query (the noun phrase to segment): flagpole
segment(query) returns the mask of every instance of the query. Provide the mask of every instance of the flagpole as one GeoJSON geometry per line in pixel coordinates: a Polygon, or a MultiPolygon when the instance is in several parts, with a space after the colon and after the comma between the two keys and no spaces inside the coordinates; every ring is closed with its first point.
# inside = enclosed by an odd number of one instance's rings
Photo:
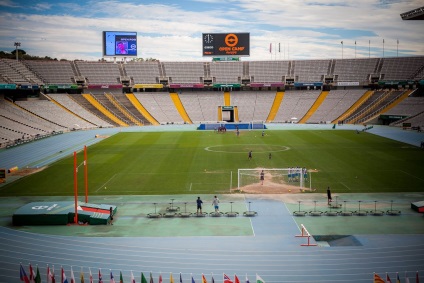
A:
{"type": "Polygon", "coordinates": [[[384,45],[385,41],[383,38],[383,58],[385,57],[384,54],[385,49],[384,51],[384,45]]]}
{"type": "Polygon", "coordinates": [[[356,58],[356,40],[355,42],[355,60],[356,58]]]}
{"type": "Polygon", "coordinates": [[[399,40],[397,38],[397,58],[398,56],[398,52],[399,40]]]}
{"type": "Polygon", "coordinates": [[[370,57],[370,39],[369,41],[369,59],[370,57]]]}
{"type": "Polygon", "coordinates": [[[342,60],[343,58],[343,41],[341,41],[342,49],[342,60]]]}

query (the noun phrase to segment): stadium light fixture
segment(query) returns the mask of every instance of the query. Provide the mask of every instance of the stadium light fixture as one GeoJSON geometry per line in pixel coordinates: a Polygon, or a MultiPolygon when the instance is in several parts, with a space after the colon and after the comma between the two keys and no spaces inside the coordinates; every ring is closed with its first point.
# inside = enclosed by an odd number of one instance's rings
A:
{"type": "Polygon", "coordinates": [[[21,45],[21,43],[19,42],[15,42],[14,45],[16,49],[16,59],[18,62],[18,47],[22,46],[21,45]]]}

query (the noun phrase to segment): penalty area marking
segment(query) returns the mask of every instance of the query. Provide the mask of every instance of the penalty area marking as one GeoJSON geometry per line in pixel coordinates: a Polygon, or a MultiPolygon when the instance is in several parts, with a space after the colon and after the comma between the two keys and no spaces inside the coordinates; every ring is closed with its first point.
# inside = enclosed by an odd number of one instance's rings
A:
{"type": "Polygon", "coordinates": [[[251,144],[234,144],[230,145],[221,145],[205,147],[204,150],[212,152],[227,153],[247,153],[245,152],[252,149],[256,153],[268,152],[266,153],[273,152],[281,152],[290,150],[290,147],[287,146],[275,145],[251,144]],[[219,148],[219,147],[223,148],[227,147],[242,148],[247,147],[246,149],[242,151],[232,150],[225,150],[213,149],[215,148],[219,148]],[[273,148],[270,150],[262,149],[266,147],[271,148],[273,148]],[[260,149],[254,150],[256,148],[248,148],[251,147],[257,147],[260,149]]]}

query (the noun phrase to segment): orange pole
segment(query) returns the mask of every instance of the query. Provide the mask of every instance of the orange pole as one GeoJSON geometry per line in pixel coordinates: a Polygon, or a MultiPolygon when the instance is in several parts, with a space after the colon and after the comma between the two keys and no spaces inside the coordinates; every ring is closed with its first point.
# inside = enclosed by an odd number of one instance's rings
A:
{"type": "Polygon", "coordinates": [[[74,187],[75,205],[75,212],[74,223],[77,224],[78,222],[77,201],[78,203],[78,191],[77,174],[77,154],[74,150],[74,187]]]}
{"type": "Polygon", "coordinates": [[[87,152],[87,146],[84,146],[84,166],[85,174],[84,172],[85,180],[85,202],[88,203],[88,169],[87,152]]]}

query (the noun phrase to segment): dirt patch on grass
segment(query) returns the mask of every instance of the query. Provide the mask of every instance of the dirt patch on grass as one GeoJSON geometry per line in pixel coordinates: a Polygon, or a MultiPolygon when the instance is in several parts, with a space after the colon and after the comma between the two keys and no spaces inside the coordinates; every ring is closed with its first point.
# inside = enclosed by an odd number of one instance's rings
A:
{"type": "Polygon", "coordinates": [[[27,176],[41,171],[48,167],[46,166],[42,166],[44,167],[34,168],[26,168],[20,169],[16,171],[9,173],[9,176],[27,176]]]}

